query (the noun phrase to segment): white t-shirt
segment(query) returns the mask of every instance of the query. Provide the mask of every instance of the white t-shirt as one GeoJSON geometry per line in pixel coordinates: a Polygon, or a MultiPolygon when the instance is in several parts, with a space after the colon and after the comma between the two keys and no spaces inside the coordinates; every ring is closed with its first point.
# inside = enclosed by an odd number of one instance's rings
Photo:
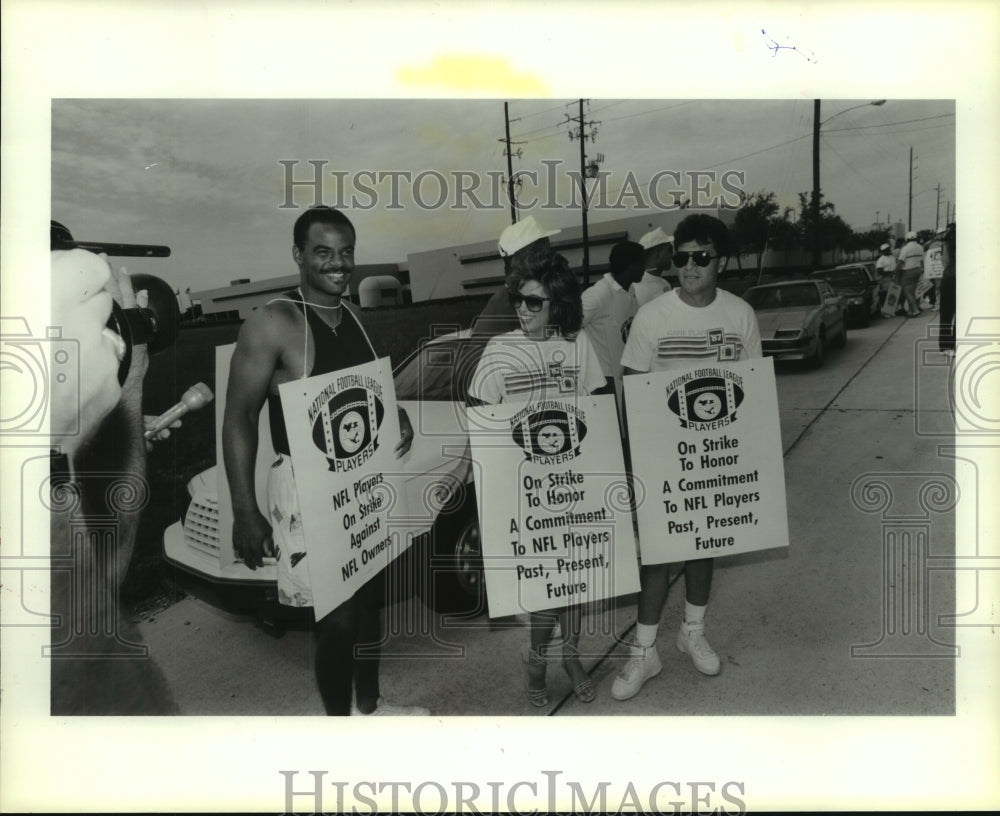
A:
{"type": "Polygon", "coordinates": [[[582,293],[583,315],[582,325],[590,337],[606,377],[620,378],[623,374],[620,362],[630,322],[638,310],[638,304],[633,294],[623,289],[607,272],[602,278],[582,293]]]}
{"type": "Polygon", "coordinates": [[[919,243],[911,240],[910,242],[906,243],[900,251],[899,260],[899,265],[902,271],[910,271],[918,269],[922,269],[924,251],[919,243]]]}
{"type": "Polygon", "coordinates": [[[593,346],[585,332],[580,331],[572,342],[559,336],[539,341],[528,338],[521,329],[492,337],[484,350],[468,390],[470,396],[487,404],[533,401],[545,397],[563,397],[573,395],[586,395],[607,384],[599,360],[593,346]]]}
{"type": "Polygon", "coordinates": [[[631,290],[635,296],[639,306],[641,306],[665,292],[671,289],[670,283],[662,277],[655,273],[655,271],[647,270],[640,281],[632,285],[631,290]]]}
{"type": "Polygon", "coordinates": [[[729,362],[763,357],[758,324],[752,307],[741,299],[720,288],[713,303],[705,307],[692,307],[680,299],[678,290],[671,290],[640,308],[633,322],[621,362],[623,366],[640,372],[659,371],[689,367],[691,363],[729,362]]]}
{"type": "Polygon", "coordinates": [[[895,257],[891,255],[880,255],[875,265],[876,271],[885,274],[891,274],[895,272],[897,261],[895,257]]]}

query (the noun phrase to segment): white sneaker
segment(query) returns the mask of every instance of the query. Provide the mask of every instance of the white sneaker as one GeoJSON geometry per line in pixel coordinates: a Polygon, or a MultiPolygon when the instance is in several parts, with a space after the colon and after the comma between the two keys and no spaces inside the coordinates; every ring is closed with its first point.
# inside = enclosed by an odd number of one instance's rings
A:
{"type": "Polygon", "coordinates": [[[430,716],[429,710],[425,708],[417,706],[408,706],[393,704],[386,702],[384,698],[379,697],[374,710],[366,714],[362,713],[352,702],[351,711],[351,716],[430,716]]]}
{"type": "Polygon", "coordinates": [[[663,668],[655,646],[644,647],[634,643],[630,647],[631,656],[613,682],[611,694],[614,699],[621,701],[627,700],[636,695],[647,680],[659,674],[663,668]]]}
{"type": "Polygon", "coordinates": [[[688,624],[687,622],[682,622],[676,642],[677,648],[690,656],[696,669],[706,675],[718,675],[721,668],[720,661],[717,655],[708,643],[704,636],[705,627],[703,623],[688,624]]]}

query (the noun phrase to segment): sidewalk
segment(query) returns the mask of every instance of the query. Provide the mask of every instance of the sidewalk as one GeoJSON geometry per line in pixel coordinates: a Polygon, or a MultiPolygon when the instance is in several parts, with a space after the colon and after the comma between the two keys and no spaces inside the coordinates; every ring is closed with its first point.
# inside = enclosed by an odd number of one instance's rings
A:
{"type": "MultiPolygon", "coordinates": [[[[626,656],[617,639],[630,637],[635,615],[634,595],[588,613],[581,648],[598,690],[598,699],[587,706],[576,701],[558,662],[549,667],[550,707],[536,710],[526,700],[520,654],[527,641],[527,628],[516,619],[441,620],[414,599],[387,609],[387,630],[394,633],[383,648],[382,691],[389,699],[426,706],[437,715],[920,714],[950,714],[955,708],[954,660],[948,658],[953,634],[936,626],[937,616],[954,608],[954,572],[932,572],[926,589],[929,606],[918,609],[920,636],[868,649],[901,623],[888,601],[883,559],[895,534],[876,502],[865,509],[851,485],[865,474],[881,473],[895,501],[912,510],[920,487],[937,474],[947,483],[954,461],[937,456],[945,436],[926,436],[926,427],[945,434],[951,422],[946,393],[948,367],[937,350],[924,354],[927,328],[938,316],[928,313],[916,319],[886,319],[849,334],[848,348],[831,354],[827,367],[815,373],[779,369],[778,378],[791,547],[719,559],[708,618],[709,638],[724,664],[719,677],[702,677],[673,644],[683,605],[683,578],[671,592],[662,618],[658,646],[665,670],[628,703],[611,699],[610,684],[626,656]],[[922,657],[886,659],[891,649],[922,657]]],[[[139,624],[152,653],[165,672],[184,715],[322,715],[323,709],[313,678],[310,633],[292,629],[276,639],[248,619],[228,615],[190,596],[139,624]]],[[[951,554],[954,548],[953,512],[929,513],[925,527],[931,555],[951,554]]]]}

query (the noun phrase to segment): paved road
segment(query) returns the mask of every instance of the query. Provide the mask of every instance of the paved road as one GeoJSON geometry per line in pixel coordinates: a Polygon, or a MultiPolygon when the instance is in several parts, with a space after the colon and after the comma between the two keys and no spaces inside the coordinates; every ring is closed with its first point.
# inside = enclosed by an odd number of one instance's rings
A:
{"type": "MultiPolygon", "coordinates": [[[[701,677],[672,644],[683,603],[682,583],[672,590],[662,622],[659,648],[665,670],[628,703],[614,702],[608,693],[636,617],[634,596],[590,611],[582,644],[600,695],[591,705],[577,703],[558,664],[550,667],[550,708],[534,710],[525,698],[519,655],[528,635],[520,620],[455,620],[434,616],[415,599],[386,610],[391,636],[384,650],[383,694],[423,705],[440,715],[484,715],[907,714],[940,715],[955,711],[954,631],[938,625],[938,615],[954,610],[954,572],[930,568],[954,550],[954,519],[948,504],[930,513],[917,504],[924,486],[940,481],[947,493],[954,462],[937,454],[946,437],[917,434],[924,427],[947,433],[951,421],[946,395],[948,368],[939,354],[922,354],[931,318],[879,320],[868,328],[850,331],[846,348],[831,351],[824,368],[813,370],[790,364],[777,367],[791,547],[719,559],[709,616],[710,639],[723,661],[720,676],[701,677]],[[887,485],[852,501],[852,486],[864,473],[887,485]],[[901,513],[925,519],[904,529],[891,518],[901,513]],[[890,494],[893,506],[879,510],[880,497],[890,494]],[[913,609],[901,605],[906,598],[917,599],[913,609]]],[[[295,629],[276,639],[246,619],[225,614],[191,597],[157,614],[140,625],[185,714],[321,715],[322,707],[313,681],[310,634],[295,629]]]]}

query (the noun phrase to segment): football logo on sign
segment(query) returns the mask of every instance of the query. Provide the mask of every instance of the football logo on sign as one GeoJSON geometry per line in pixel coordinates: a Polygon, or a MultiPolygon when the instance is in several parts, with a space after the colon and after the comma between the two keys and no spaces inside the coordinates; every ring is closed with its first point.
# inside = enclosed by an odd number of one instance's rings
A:
{"type": "Polygon", "coordinates": [[[314,418],[312,429],[312,438],[315,445],[327,457],[331,470],[350,470],[369,458],[377,448],[378,442],[377,435],[384,416],[384,408],[381,400],[368,388],[357,387],[345,389],[336,394],[323,405],[314,418]]]}
{"type": "Polygon", "coordinates": [[[536,410],[520,418],[512,427],[512,439],[525,453],[527,459],[534,462],[545,464],[568,461],[579,455],[580,451],[579,445],[586,435],[587,431],[582,411],[569,411],[559,404],[559,407],[536,410]]]}
{"type": "Polygon", "coordinates": [[[700,430],[712,430],[727,425],[736,420],[736,409],[743,402],[744,394],[739,378],[721,376],[704,376],[671,384],[668,388],[667,406],[680,420],[682,427],[700,430]]]}

